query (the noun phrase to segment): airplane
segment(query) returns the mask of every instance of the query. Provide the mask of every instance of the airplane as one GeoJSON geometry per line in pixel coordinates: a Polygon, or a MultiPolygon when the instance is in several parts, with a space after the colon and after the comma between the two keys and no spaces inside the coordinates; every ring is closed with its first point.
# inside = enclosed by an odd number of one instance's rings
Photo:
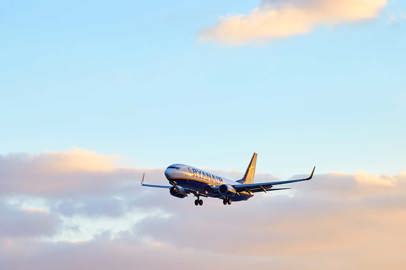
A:
{"type": "Polygon", "coordinates": [[[291,188],[279,188],[275,186],[298,182],[306,181],[312,179],[315,170],[314,166],[310,176],[305,178],[288,180],[254,183],[254,179],[257,157],[257,153],[254,153],[244,175],[241,179],[235,181],[222,177],[216,175],[194,167],[182,164],[173,164],[167,167],[164,174],[171,185],[162,185],[144,184],[145,172],[142,177],[141,185],[145,187],[168,189],[171,195],[178,198],[186,198],[190,193],[196,197],[195,206],[203,206],[203,200],[199,197],[209,197],[221,199],[224,205],[230,205],[232,201],[245,201],[254,196],[254,193],[272,191],[285,190],[291,188]]]}

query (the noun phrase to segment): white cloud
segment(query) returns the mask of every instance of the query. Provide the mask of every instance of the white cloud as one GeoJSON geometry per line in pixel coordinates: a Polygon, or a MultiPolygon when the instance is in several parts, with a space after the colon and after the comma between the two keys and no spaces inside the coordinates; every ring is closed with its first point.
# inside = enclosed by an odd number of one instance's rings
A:
{"type": "Polygon", "coordinates": [[[158,209],[154,209],[146,211],[143,209],[132,209],[132,211],[124,213],[122,215],[113,217],[109,216],[96,216],[98,217],[84,215],[62,216],[61,228],[56,234],[45,239],[56,242],[87,242],[93,240],[99,236],[105,234],[111,239],[117,239],[122,234],[132,233],[134,226],[139,223],[148,218],[161,219],[166,219],[170,217],[170,214],[164,212],[158,209]]]}

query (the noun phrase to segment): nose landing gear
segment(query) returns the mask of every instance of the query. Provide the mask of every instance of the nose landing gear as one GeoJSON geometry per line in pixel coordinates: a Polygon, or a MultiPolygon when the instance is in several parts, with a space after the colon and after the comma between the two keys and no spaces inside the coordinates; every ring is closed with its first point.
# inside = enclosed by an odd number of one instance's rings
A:
{"type": "Polygon", "coordinates": [[[229,198],[224,198],[223,200],[223,204],[225,205],[229,204],[227,205],[231,205],[231,202],[229,198]]]}

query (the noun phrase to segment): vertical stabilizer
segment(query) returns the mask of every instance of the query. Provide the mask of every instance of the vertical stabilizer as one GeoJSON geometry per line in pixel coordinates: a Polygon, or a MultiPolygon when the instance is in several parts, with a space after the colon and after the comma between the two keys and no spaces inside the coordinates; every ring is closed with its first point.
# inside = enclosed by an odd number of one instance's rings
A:
{"type": "Polygon", "coordinates": [[[249,164],[244,176],[242,179],[237,181],[238,182],[245,184],[250,184],[254,182],[255,170],[256,169],[257,153],[254,153],[249,164]]]}

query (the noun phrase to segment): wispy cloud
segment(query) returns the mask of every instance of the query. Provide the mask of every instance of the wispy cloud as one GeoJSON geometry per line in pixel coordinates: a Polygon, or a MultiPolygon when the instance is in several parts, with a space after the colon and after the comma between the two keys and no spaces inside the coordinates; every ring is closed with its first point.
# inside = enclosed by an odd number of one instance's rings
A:
{"type": "Polygon", "coordinates": [[[404,10],[403,12],[399,12],[390,14],[388,17],[388,23],[391,25],[395,25],[406,21],[406,13],[404,10]]]}
{"type": "Polygon", "coordinates": [[[278,0],[264,0],[261,5],[246,15],[236,15],[223,17],[217,24],[204,30],[200,34],[200,39],[204,41],[215,41],[227,44],[241,44],[249,42],[253,42],[264,41],[308,33],[320,25],[333,25],[354,22],[371,19],[376,17],[387,3],[388,0],[292,0],[285,1],[278,0]]]}

